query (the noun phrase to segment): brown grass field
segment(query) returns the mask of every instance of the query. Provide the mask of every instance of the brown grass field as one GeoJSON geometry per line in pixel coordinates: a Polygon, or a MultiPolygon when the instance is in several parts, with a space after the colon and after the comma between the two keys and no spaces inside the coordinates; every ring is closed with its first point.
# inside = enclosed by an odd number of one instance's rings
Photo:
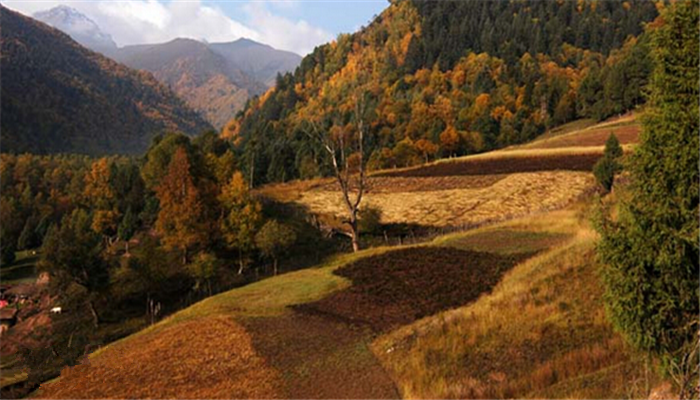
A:
{"type": "Polygon", "coordinates": [[[132,340],[128,346],[118,344],[109,348],[86,364],[64,370],[59,381],[43,385],[37,398],[190,398],[194,399],[219,398],[275,398],[284,397],[278,391],[279,376],[254,349],[249,335],[243,327],[229,318],[220,317],[181,323],[158,332],[139,336],[132,340]]]}
{"type": "Polygon", "coordinates": [[[465,235],[456,235],[438,239],[435,244],[472,248],[487,246],[493,251],[512,252],[508,245],[530,247],[538,243],[524,243],[520,240],[530,233],[553,245],[549,249],[511,269],[493,290],[467,306],[426,318],[382,336],[374,342],[373,349],[397,383],[404,398],[644,398],[650,387],[659,383],[659,377],[645,367],[644,358],[628,348],[606,319],[602,299],[602,288],[597,274],[593,248],[595,236],[587,225],[587,212],[575,208],[551,213],[543,217],[517,220],[492,228],[483,228],[465,235]],[[503,245],[491,248],[492,233],[496,233],[503,245]],[[552,242],[551,234],[560,235],[552,242]]]}
{"type": "MultiPolygon", "coordinates": [[[[490,176],[485,178],[494,183],[489,186],[482,185],[476,188],[447,189],[443,190],[436,186],[434,190],[408,191],[369,191],[366,196],[365,204],[382,210],[382,223],[408,223],[431,226],[471,226],[493,221],[503,220],[531,213],[544,211],[565,206],[589,191],[594,187],[594,180],[591,174],[583,172],[547,171],[543,172],[490,176]]],[[[301,194],[297,202],[307,207],[310,212],[318,214],[331,214],[339,219],[345,215],[341,194],[337,191],[310,190],[301,194]]],[[[393,187],[392,178],[382,178],[388,184],[379,186],[393,187]]]]}
{"type": "Polygon", "coordinates": [[[635,123],[634,124],[611,127],[603,127],[582,132],[576,132],[547,139],[539,140],[523,146],[523,148],[536,149],[571,147],[592,147],[604,145],[611,134],[615,134],[619,141],[622,145],[633,144],[638,142],[641,126],[635,123]]]}

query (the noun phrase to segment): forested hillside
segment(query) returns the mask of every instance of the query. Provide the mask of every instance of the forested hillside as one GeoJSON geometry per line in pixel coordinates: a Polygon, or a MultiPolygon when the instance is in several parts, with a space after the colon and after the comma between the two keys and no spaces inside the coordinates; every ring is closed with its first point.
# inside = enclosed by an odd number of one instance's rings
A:
{"type": "Polygon", "coordinates": [[[192,136],[212,127],[149,73],[134,71],[81,46],[59,31],[1,6],[2,20],[1,56],[2,90],[2,152],[45,153],[70,152],[94,155],[112,153],[140,153],[146,150],[153,137],[164,132],[182,132],[192,136]]]}
{"type": "Polygon", "coordinates": [[[241,154],[242,167],[255,184],[329,174],[330,167],[319,144],[310,138],[310,130],[328,131],[336,136],[350,134],[355,119],[362,118],[370,126],[365,150],[370,169],[407,166],[435,158],[475,153],[527,141],[553,127],[578,118],[602,119],[631,110],[643,102],[642,88],[648,78],[651,68],[643,26],[658,14],[655,3],[643,1],[580,1],[442,2],[413,0],[394,2],[367,27],[352,35],[342,35],[305,57],[296,72],[278,78],[276,88],[257,99],[251,100],[244,111],[227,125],[222,134],[234,139],[241,154]],[[360,115],[356,112],[359,98],[370,112],[360,115]]]}

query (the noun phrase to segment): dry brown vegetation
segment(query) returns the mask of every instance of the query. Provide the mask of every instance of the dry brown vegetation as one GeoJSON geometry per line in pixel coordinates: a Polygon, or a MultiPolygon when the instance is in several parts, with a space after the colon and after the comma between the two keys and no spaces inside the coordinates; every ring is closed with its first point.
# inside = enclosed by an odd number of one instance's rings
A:
{"type": "Polygon", "coordinates": [[[255,349],[269,362],[271,366],[280,372],[283,397],[309,399],[332,398],[365,399],[398,398],[398,392],[392,380],[368,348],[371,341],[370,332],[327,316],[292,312],[272,317],[257,317],[247,318],[242,321],[252,336],[255,349]]]}
{"type": "MultiPolygon", "coordinates": [[[[504,220],[534,212],[549,210],[564,206],[590,190],[595,183],[591,174],[582,172],[548,171],[533,173],[523,173],[491,177],[492,185],[475,188],[450,189],[442,190],[437,185],[433,191],[426,190],[414,191],[371,191],[366,196],[366,204],[382,209],[382,223],[408,223],[435,226],[448,226],[477,225],[492,221],[504,220]]],[[[310,190],[301,194],[297,202],[307,207],[312,213],[321,214],[327,213],[340,217],[344,211],[339,192],[335,191],[310,190]]],[[[386,187],[391,188],[393,178],[381,178],[387,181],[386,187]]]]}
{"type": "Polygon", "coordinates": [[[153,334],[147,334],[136,337],[126,347],[119,342],[85,364],[66,369],[62,372],[60,381],[43,385],[36,397],[41,398],[269,398],[283,397],[278,392],[278,375],[254,349],[249,335],[243,327],[229,318],[217,317],[184,322],[153,334]]]}
{"type": "Polygon", "coordinates": [[[421,320],[377,339],[372,348],[398,384],[403,398],[506,398],[547,397],[598,398],[643,397],[658,378],[652,372],[646,378],[643,359],[626,347],[605,316],[602,300],[602,289],[597,273],[594,258],[594,235],[586,225],[583,210],[568,210],[551,213],[545,217],[528,219],[458,235],[437,239],[436,245],[454,245],[464,248],[481,247],[492,232],[497,232],[504,244],[495,250],[506,253],[512,251],[507,245],[520,246],[518,237],[524,232],[571,235],[566,241],[520,264],[507,273],[491,293],[464,307],[421,320]],[[507,232],[513,233],[508,241],[507,232]]]}
{"type": "Polygon", "coordinates": [[[487,175],[560,170],[579,171],[590,171],[595,163],[602,155],[602,148],[596,149],[572,151],[564,148],[569,151],[541,152],[537,151],[503,151],[474,156],[459,158],[452,160],[442,160],[421,166],[377,173],[373,176],[400,177],[474,175],[487,175]]]}
{"type": "Polygon", "coordinates": [[[616,135],[621,145],[633,144],[638,142],[641,126],[637,124],[619,126],[608,128],[591,129],[591,130],[553,137],[553,138],[542,140],[531,143],[521,147],[532,149],[541,149],[571,147],[588,147],[604,145],[609,136],[612,134],[616,135]]]}

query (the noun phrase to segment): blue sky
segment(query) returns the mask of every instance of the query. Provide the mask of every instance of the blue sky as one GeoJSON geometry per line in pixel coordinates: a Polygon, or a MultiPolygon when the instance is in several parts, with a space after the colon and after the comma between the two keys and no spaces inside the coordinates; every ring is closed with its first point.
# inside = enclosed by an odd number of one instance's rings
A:
{"type": "MultiPolygon", "coordinates": [[[[317,26],[336,36],[340,33],[346,33],[353,32],[362,25],[366,25],[372,18],[388,6],[388,0],[302,0],[288,1],[269,1],[265,2],[278,14],[290,19],[304,19],[312,25],[317,26]]],[[[204,4],[213,4],[218,6],[234,19],[237,15],[244,15],[242,8],[249,1],[208,1],[204,4]]]]}
{"type": "Polygon", "coordinates": [[[282,49],[305,55],[318,45],[330,41],[340,33],[352,32],[366,24],[390,4],[385,0],[97,0],[4,0],[2,4],[28,15],[60,5],[64,5],[74,8],[94,21],[104,33],[110,34],[119,46],[149,43],[163,43],[179,36],[212,42],[224,42],[246,37],[282,49]]]}

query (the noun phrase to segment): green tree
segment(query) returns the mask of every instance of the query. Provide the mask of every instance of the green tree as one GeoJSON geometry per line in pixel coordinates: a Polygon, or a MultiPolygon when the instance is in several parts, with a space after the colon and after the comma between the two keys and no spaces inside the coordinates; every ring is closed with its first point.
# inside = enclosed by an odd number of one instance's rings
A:
{"type": "Polygon", "coordinates": [[[205,286],[210,296],[212,293],[211,280],[216,276],[220,262],[219,261],[214,254],[207,252],[202,252],[197,255],[192,263],[188,264],[187,269],[190,275],[195,279],[197,288],[205,286]]]}
{"type": "Polygon", "coordinates": [[[71,285],[76,285],[84,289],[85,302],[92,316],[94,326],[98,328],[100,320],[95,304],[100,295],[105,291],[109,283],[109,271],[108,266],[102,256],[104,244],[100,235],[91,229],[92,220],[89,214],[81,209],[76,209],[71,214],[64,217],[59,227],[53,226],[47,234],[42,247],[42,258],[40,262],[40,268],[49,272],[52,276],[53,292],[59,295],[70,289],[71,285]]]}
{"type": "Polygon", "coordinates": [[[607,140],[606,143],[603,157],[594,165],[593,172],[596,179],[600,185],[604,188],[606,192],[609,192],[613,186],[615,175],[619,173],[622,169],[622,165],[619,161],[619,158],[624,154],[618,140],[614,134],[611,134],[607,140]]]}
{"type": "Polygon", "coordinates": [[[296,233],[292,228],[273,219],[266,222],[255,236],[255,242],[258,248],[265,257],[273,260],[273,267],[274,275],[277,275],[278,269],[278,258],[283,254],[288,251],[291,246],[296,242],[296,233]]]}
{"type": "Polygon", "coordinates": [[[699,290],[698,286],[699,236],[699,142],[698,82],[699,78],[698,40],[699,4],[695,1],[684,1],[670,4],[663,13],[662,18],[651,31],[651,51],[654,67],[650,82],[649,106],[644,118],[640,145],[636,149],[630,164],[631,179],[629,200],[620,205],[618,219],[602,218],[599,222],[601,237],[598,247],[606,289],[607,310],[615,326],[637,347],[660,356],[680,387],[680,397],[692,396],[698,372],[699,290]]]}
{"type": "Polygon", "coordinates": [[[132,212],[131,207],[129,207],[124,215],[120,224],[118,228],[118,235],[119,239],[125,241],[125,245],[126,253],[129,254],[129,241],[135,233],[137,228],[137,220],[135,216],[132,212]]]}

